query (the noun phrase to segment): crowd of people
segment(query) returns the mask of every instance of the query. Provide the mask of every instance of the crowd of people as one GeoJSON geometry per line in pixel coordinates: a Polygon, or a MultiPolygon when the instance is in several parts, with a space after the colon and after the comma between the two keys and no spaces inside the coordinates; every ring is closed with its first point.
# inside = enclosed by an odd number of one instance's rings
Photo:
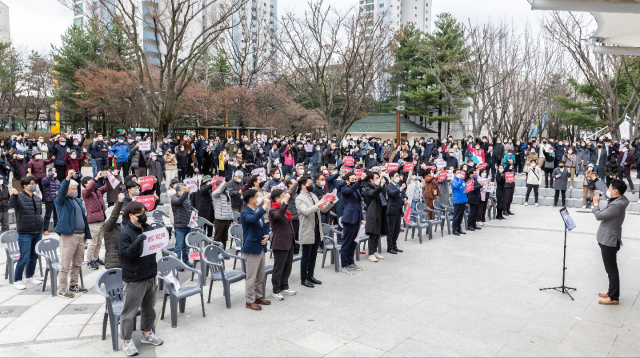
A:
{"type": "Polygon", "coordinates": [[[205,233],[225,249],[231,248],[228,230],[234,223],[234,212],[239,212],[243,235],[241,252],[246,264],[246,307],[256,311],[271,303],[262,291],[267,249],[273,252],[272,298],[279,301],[296,294],[289,284],[294,255],[301,252],[301,286],[311,288],[323,283],[315,277],[316,257],[323,243],[323,224],[341,226],[340,266],[343,273],[351,275],[363,269],[354,262],[357,237],[368,236],[368,261],[379,262],[385,258],[379,248],[380,237],[386,236],[386,253],[396,255],[404,251],[397,246],[403,222],[418,221],[417,204],[424,203],[432,220],[437,210],[453,211],[452,230],[457,237],[485,226],[488,203],[494,199],[499,221],[514,214],[511,209],[517,175],[526,175],[526,202],[532,190],[538,206],[538,189],[542,184],[555,190],[555,205],[562,197],[562,206],[577,177],[583,176],[584,204],[593,196],[598,179],[608,185],[614,180],[626,178],[634,194],[629,168],[637,159],[629,150],[640,145],[637,140],[612,143],[610,139],[574,141],[550,138],[515,139],[495,137],[439,138],[420,138],[395,144],[393,140],[366,136],[296,136],[210,137],[188,133],[174,139],[171,135],[155,143],[150,137],[120,135],[108,139],[99,133],[92,139],[70,133],[32,141],[26,132],[0,141],[0,216],[3,232],[8,230],[7,209],[15,208],[21,255],[15,271],[15,289],[24,290],[27,284],[40,284],[42,278],[34,277],[36,261],[35,244],[49,233],[51,218],[60,241],[59,296],[69,298],[86,290],[78,285],[78,272],[84,261],[89,269],[121,267],[126,285],[121,325],[127,354],[138,353],[130,337],[138,307],[143,317],[144,343],[161,344],[162,340],[153,334],[156,266],[155,255],[142,256],[142,233],[150,230],[145,213],[158,208],[165,187],[176,256],[186,267],[193,267],[185,239],[192,230],[192,212],[214,224],[205,228],[205,233]],[[86,158],[91,158],[92,175],[83,176],[80,170],[86,158]],[[104,241],[104,261],[98,256],[104,241]],[[467,228],[461,226],[466,212],[467,228]],[[12,176],[11,190],[7,183],[12,176]]]}

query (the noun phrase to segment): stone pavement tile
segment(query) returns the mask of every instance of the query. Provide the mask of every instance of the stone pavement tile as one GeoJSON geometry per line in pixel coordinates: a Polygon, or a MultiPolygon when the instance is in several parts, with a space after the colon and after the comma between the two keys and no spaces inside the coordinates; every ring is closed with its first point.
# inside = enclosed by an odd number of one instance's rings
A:
{"type": "Polygon", "coordinates": [[[98,311],[98,310],[102,305],[101,303],[85,304],[78,304],[77,305],[75,301],[71,304],[70,304],[60,311],[59,315],[65,315],[92,314],[98,311]]]}
{"type": "Polygon", "coordinates": [[[488,344],[501,346],[500,348],[503,346],[514,337],[516,333],[505,329],[499,326],[489,326],[484,321],[477,326],[468,333],[467,336],[481,341],[488,344]]]}
{"type": "Polygon", "coordinates": [[[482,321],[486,317],[474,315],[476,314],[471,311],[459,309],[460,310],[454,310],[443,316],[432,323],[430,327],[441,329],[447,331],[464,335],[470,331],[482,321]]]}
{"type": "Polygon", "coordinates": [[[404,357],[453,357],[468,356],[463,353],[429,344],[413,339],[406,339],[388,352],[391,354],[404,357]]]}
{"type": "Polygon", "coordinates": [[[454,345],[450,348],[456,351],[471,356],[481,356],[485,357],[494,356],[504,345],[502,344],[489,342],[482,340],[470,337],[463,337],[454,343],[454,345]]]}
{"type": "Polygon", "coordinates": [[[349,342],[349,341],[338,336],[320,331],[314,333],[309,335],[296,343],[297,345],[319,352],[323,354],[327,354],[341,347],[349,342]]]}
{"type": "Polygon", "coordinates": [[[558,319],[554,320],[552,316],[545,320],[542,320],[537,317],[531,321],[520,330],[519,333],[531,337],[541,338],[545,340],[557,343],[561,342],[571,329],[575,323],[576,320],[566,319],[560,320],[558,319]]]}
{"type": "Polygon", "coordinates": [[[536,356],[555,356],[554,351],[559,344],[559,343],[550,341],[540,338],[536,338],[521,332],[517,334],[498,351],[495,355],[500,357],[519,356],[527,357],[536,356]]]}
{"type": "Polygon", "coordinates": [[[636,344],[631,344],[618,341],[614,342],[614,343],[610,350],[608,354],[609,357],[638,357],[640,350],[640,343],[636,339],[636,344]]]}
{"type": "Polygon", "coordinates": [[[464,336],[459,334],[450,332],[440,329],[429,326],[420,329],[414,334],[409,338],[420,341],[428,344],[433,345],[444,348],[450,348],[457,341],[464,336]]]}
{"type": "Polygon", "coordinates": [[[601,341],[597,349],[593,350],[593,346],[589,347],[584,346],[580,344],[576,344],[562,341],[554,350],[554,355],[558,357],[582,357],[607,356],[614,342],[610,341],[607,345],[603,345],[601,341]]]}
{"type": "MultiPolygon", "coordinates": [[[[19,305],[15,306],[0,306],[0,317],[3,318],[7,318],[11,317],[13,318],[18,317],[21,315],[31,307],[29,306],[22,306],[19,305]]],[[[3,325],[0,329],[4,327],[3,325]]]]}
{"type": "Polygon", "coordinates": [[[64,315],[59,315],[55,317],[48,323],[47,328],[52,327],[61,327],[70,326],[83,325],[87,324],[92,316],[93,315],[88,313],[86,314],[64,315]]]}
{"type": "MultiPolygon", "coordinates": [[[[393,316],[403,320],[426,326],[430,324],[437,319],[454,310],[460,309],[458,307],[441,302],[437,300],[426,300],[407,310],[399,310],[393,312],[393,316]]],[[[387,308],[385,310],[381,312],[387,312],[387,308]]]]}
{"type": "MultiPolygon", "coordinates": [[[[89,324],[85,325],[79,335],[79,337],[96,336],[100,336],[101,338],[102,332],[102,323],[98,324],[89,324]]],[[[107,335],[110,335],[110,328],[108,323],[107,326],[107,335]]],[[[110,336],[107,336],[107,340],[110,340],[110,336]]]]}
{"type": "Polygon", "coordinates": [[[87,304],[104,304],[106,299],[102,296],[98,294],[91,294],[91,290],[87,293],[85,293],[79,296],[78,298],[74,299],[73,304],[83,305],[87,304]]]}
{"type": "Polygon", "coordinates": [[[387,304],[389,306],[400,307],[408,309],[426,300],[428,298],[425,295],[412,292],[405,290],[406,291],[397,292],[390,297],[383,300],[382,301],[383,304],[387,304]]]}
{"type": "Polygon", "coordinates": [[[588,306],[580,317],[583,320],[591,322],[598,323],[614,327],[622,327],[627,319],[629,318],[631,307],[623,302],[620,306],[605,306],[598,304],[595,298],[592,303],[588,306]]]}
{"type": "Polygon", "coordinates": [[[41,328],[36,327],[32,327],[8,328],[12,325],[8,325],[0,334],[0,344],[7,344],[33,341],[37,337],[40,332],[41,328]]]}
{"type": "Polygon", "coordinates": [[[0,306],[0,311],[2,308],[2,306],[13,306],[17,305],[32,306],[36,304],[41,300],[48,296],[38,295],[19,295],[14,297],[3,302],[0,306]]]}
{"type": "Polygon", "coordinates": [[[36,341],[49,340],[63,339],[70,338],[77,338],[84,327],[84,323],[80,325],[60,326],[49,327],[45,327],[36,338],[36,341]]]}
{"type": "Polygon", "coordinates": [[[45,356],[54,356],[59,353],[89,343],[88,341],[84,340],[67,340],[65,341],[58,341],[49,343],[45,343],[35,342],[31,344],[26,345],[26,348],[38,355],[45,356]]]}
{"type": "Polygon", "coordinates": [[[516,333],[520,331],[529,321],[528,319],[522,319],[518,316],[509,316],[503,315],[499,313],[494,312],[493,314],[486,318],[477,325],[475,329],[480,329],[487,328],[491,329],[495,328],[516,333]]]}
{"type": "Polygon", "coordinates": [[[582,317],[583,314],[590,301],[577,299],[573,301],[566,295],[550,290],[549,293],[554,292],[556,293],[555,297],[551,298],[544,307],[540,309],[539,314],[546,315],[553,315],[569,317],[582,317]]]}
{"type": "Polygon", "coordinates": [[[618,335],[624,329],[612,327],[600,324],[586,321],[578,321],[566,335],[565,340],[572,338],[585,337],[593,339],[591,340],[596,340],[615,341],[618,335]]]}
{"type": "Polygon", "coordinates": [[[414,334],[419,330],[425,326],[418,324],[397,319],[388,319],[381,325],[372,325],[373,328],[355,339],[356,342],[380,349],[384,351],[388,351],[406,339],[414,334]]]}
{"type": "Polygon", "coordinates": [[[7,318],[0,318],[0,333],[1,335],[1,331],[15,319],[15,317],[9,317],[7,318]]]}
{"type": "Polygon", "coordinates": [[[348,343],[327,355],[325,357],[379,357],[383,355],[385,351],[352,341],[348,343]]]}
{"type": "Polygon", "coordinates": [[[22,346],[20,347],[12,347],[0,348],[0,357],[35,357],[39,356],[39,355],[27,348],[22,346]]]}

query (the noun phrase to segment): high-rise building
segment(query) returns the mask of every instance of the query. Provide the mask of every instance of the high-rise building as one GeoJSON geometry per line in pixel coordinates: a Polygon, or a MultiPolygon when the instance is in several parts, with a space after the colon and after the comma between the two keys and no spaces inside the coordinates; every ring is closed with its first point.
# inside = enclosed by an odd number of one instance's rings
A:
{"type": "Polygon", "coordinates": [[[0,42],[6,43],[11,41],[10,30],[10,24],[9,7],[0,0],[0,42]]]}
{"type": "Polygon", "coordinates": [[[386,17],[395,31],[403,25],[411,23],[418,29],[427,33],[431,32],[432,4],[433,0],[358,0],[361,10],[386,17]]]}

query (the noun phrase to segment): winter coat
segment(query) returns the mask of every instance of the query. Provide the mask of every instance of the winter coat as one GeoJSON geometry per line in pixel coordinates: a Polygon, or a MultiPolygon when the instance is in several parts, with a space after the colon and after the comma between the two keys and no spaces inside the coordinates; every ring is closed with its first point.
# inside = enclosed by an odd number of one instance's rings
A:
{"type": "Polygon", "coordinates": [[[53,202],[57,192],[58,192],[61,184],[56,175],[52,173],[43,178],[41,182],[43,186],[43,202],[53,202]]]}
{"type": "Polygon", "coordinates": [[[141,256],[145,240],[139,240],[138,237],[145,232],[153,230],[151,226],[147,224],[142,225],[140,228],[131,223],[123,227],[118,236],[117,243],[119,256],[122,272],[122,277],[124,282],[137,282],[153,278],[158,274],[157,269],[156,254],[152,254],[145,256],[141,256]]]}
{"type": "Polygon", "coordinates": [[[105,222],[105,211],[106,209],[103,198],[103,194],[107,192],[111,187],[110,183],[106,181],[105,185],[96,190],[96,181],[92,179],[87,184],[86,188],[82,192],[82,197],[84,201],[87,213],[87,219],[88,223],[105,222]]]}
{"type": "Polygon", "coordinates": [[[233,220],[232,200],[228,192],[230,184],[229,182],[223,182],[217,189],[213,191],[212,196],[213,200],[214,216],[217,220],[233,220]]]}
{"type": "Polygon", "coordinates": [[[467,195],[468,204],[472,205],[476,205],[479,204],[481,197],[481,190],[482,186],[480,184],[477,179],[473,179],[473,190],[469,191],[467,195]]]}
{"type": "Polygon", "coordinates": [[[9,210],[9,206],[10,192],[8,186],[5,181],[0,187],[0,212],[6,212],[9,210]]]}
{"type": "Polygon", "coordinates": [[[566,168],[565,167],[563,171],[560,167],[553,169],[552,175],[554,179],[554,185],[553,183],[554,190],[567,190],[567,181],[570,176],[570,171],[566,168]],[[558,179],[557,175],[561,175],[558,179]]]}
{"type": "Polygon", "coordinates": [[[577,149],[577,164],[579,167],[582,163],[582,166],[586,167],[589,162],[590,155],[590,151],[585,147],[580,147],[578,148],[577,149]]]}
{"type": "Polygon", "coordinates": [[[542,171],[539,167],[533,168],[529,167],[527,173],[526,185],[527,184],[536,185],[540,185],[542,181],[542,171]]]}
{"type": "Polygon", "coordinates": [[[425,178],[425,184],[424,193],[423,195],[426,200],[434,200],[438,197],[441,196],[441,192],[439,187],[438,186],[436,177],[429,176],[425,178]]]}
{"type": "Polygon", "coordinates": [[[106,144],[103,140],[102,142],[97,142],[97,141],[89,144],[87,149],[90,154],[92,159],[107,159],[108,155],[108,151],[103,151],[103,149],[108,149],[107,142],[106,144]]]}
{"type": "Polygon", "coordinates": [[[23,233],[28,234],[35,234],[42,233],[43,222],[42,211],[42,203],[41,198],[33,193],[29,196],[25,191],[21,191],[16,195],[11,194],[9,201],[9,207],[15,209],[17,230],[19,234],[23,233]]]}
{"type": "Polygon", "coordinates": [[[410,174],[407,179],[407,186],[405,190],[407,197],[410,202],[414,200],[414,198],[416,191],[420,193],[420,197],[423,192],[423,183],[418,179],[413,181],[410,174]]]}
{"type": "Polygon", "coordinates": [[[166,155],[165,153],[164,157],[165,163],[165,170],[176,170],[177,168],[177,162],[176,158],[174,154],[166,155]]]}
{"type": "Polygon", "coordinates": [[[49,157],[55,157],[56,158],[54,164],[57,165],[65,165],[65,158],[68,150],[70,150],[70,147],[66,145],[63,146],[58,143],[55,143],[50,149],[49,157]]]}
{"type": "MultiPolygon", "coordinates": [[[[128,162],[129,154],[129,148],[127,144],[125,143],[120,143],[118,142],[114,144],[109,152],[111,156],[116,158],[116,163],[124,163],[128,162]]],[[[56,162],[58,158],[59,157],[56,157],[56,162]]]]}
{"type": "Polygon", "coordinates": [[[631,167],[631,165],[635,162],[633,154],[629,152],[627,152],[627,157],[624,163],[622,161],[625,154],[625,153],[621,152],[620,152],[617,159],[617,164],[624,167],[623,168],[624,172],[626,175],[630,175],[631,167]]]}
{"type": "Polygon", "coordinates": [[[120,268],[120,263],[118,251],[117,240],[122,228],[122,225],[117,223],[123,203],[118,201],[116,202],[113,210],[110,216],[101,228],[98,237],[104,239],[105,247],[105,269],[120,268]]]}
{"type": "Polygon", "coordinates": [[[54,231],[59,234],[69,235],[73,235],[75,226],[75,207],[74,200],[78,204],[81,209],[84,222],[85,222],[85,239],[92,239],[87,220],[86,212],[80,199],[73,199],[67,196],[70,184],[70,182],[65,179],[61,184],[58,193],[55,198],[54,201],[58,217],[58,221],[54,231]]]}
{"type": "Polygon", "coordinates": [[[148,171],[148,176],[153,176],[157,178],[158,182],[161,182],[164,170],[163,170],[161,162],[157,160],[155,161],[149,158],[146,163],[146,164],[148,171]]]}
{"type": "Polygon", "coordinates": [[[524,165],[525,169],[528,168],[530,162],[533,160],[537,163],[539,159],[538,153],[536,152],[531,152],[531,150],[529,148],[525,157],[525,161],[524,165]]]}
{"type": "Polygon", "coordinates": [[[131,151],[130,153],[131,161],[131,168],[135,168],[134,169],[146,167],[146,160],[148,159],[149,155],[148,156],[148,151],[141,151],[138,147],[134,147],[131,151]]]}
{"type": "Polygon", "coordinates": [[[67,168],[65,175],[71,170],[73,170],[78,173],[81,173],[81,168],[85,159],[86,159],[86,153],[83,152],[82,156],[78,157],[76,157],[76,159],[71,158],[70,153],[67,153],[65,159],[65,163],[67,168]]]}
{"type": "MultiPolygon", "coordinates": [[[[114,188],[110,187],[110,188],[107,192],[107,202],[110,203],[115,203],[117,200],[118,194],[122,193],[122,189],[118,187],[119,188],[114,188]]],[[[124,185],[123,180],[120,174],[114,177],[120,182],[119,186],[120,186],[124,185]]],[[[106,183],[109,180],[105,180],[106,183]]]]}
{"type": "Polygon", "coordinates": [[[37,145],[38,150],[42,153],[42,159],[47,159],[48,157],[48,153],[49,151],[47,143],[42,143],[38,142],[37,145]]]}
{"type": "MultiPolygon", "coordinates": [[[[176,196],[176,192],[174,189],[168,188],[167,189],[167,197],[170,204],[172,199],[172,198],[176,196]]],[[[174,223],[174,219],[173,210],[169,210],[169,215],[170,221],[173,226],[174,223]]]]}
{"type": "Polygon", "coordinates": [[[563,158],[563,159],[565,162],[565,167],[570,168],[576,168],[579,164],[576,154],[570,154],[569,155],[568,150],[563,158]]]}
{"type": "Polygon", "coordinates": [[[466,184],[464,180],[454,176],[451,182],[451,186],[453,197],[452,204],[467,204],[467,195],[463,192],[466,188],[466,184]]]}
{"type": "Polygon", "coordinates": [[[197,197],[197,203],[196,208],[198,211],[198,216],[213,222],[214,218],[214,211],[212,195],[212,183],[207,185],[202,185],[199,189],[195,194],[197,197]]]}
{"type": "Polygon", "coordinates": [[[243,205],[243,198],[240,192],[243,186],[242,182],[239,183],[234,180],[236,179],[232,179],[228,183],[226,188],[227,192],[231,198],[231,202],[232,210],[239,213],[242,209],[243,205]]]}
{"type": "Polygon", "coordinates": [[[50,160],[45,160],[41,159],[37,160],[36,159],[32,159],[27,164],[29,169],[31,169],[31,174],[37,179],[43,179],[46,175],[46,170],[45,166],[50,164],[54,162],[54,160],[48,159],[50,160]]]}
{"type": "Polygon", "coordinates": [[[174,218],[174,226],[177,228],[187,228],[190,221],[193,208],[189,199],[189,191],[185,191],[181,196],[174,196],[171,200],[171,207],[173,212],[174,218]]]}
{"type": "Polygon", "coordinates": [[[365,232],[368,235],[387,235],[388,231],[388,225],[386,211],[386,207],[382,206],[381,196],[386,195],[385,188],[379,185],[377,186],[365,180],[362,185],[362,190],[363,201],[366,205],[365,232]]]}
{"type": "Polygon", "coordinates": [[[292,221],[287,218],[286,213],[288,209],[288,203],[281,203],[280,208],[273,208],[273,202],[268,214],[272,232],[271,247],[272,250],[290,250],[295,244],[295,236],[292,221]]]}
{"type": "MultiPolygon", "coordinates": [[[[331,209],[332,205],[324,205],[321,210],[318,206],[319,200],[314,194],[311,194],[300,192],[295,200],[298,212],[299,226],[299,241],[301,245],[309,244],[314,244],[315,240],[315,220],[314,215],[316,215],[317,219],[320,224],[322,223],[321,212],[327,212],[331,209]]],[[[322,237],[322,230],[321,225],[319,229],[322,237]]]]}
{"type": "Polygon", "coordinates": [[[292,220],[298,220],[299,218],[297,209],[295,201],[298,195],[297,193],[293,192],[291,195],[291,197],[288,203],[289,204],[288,209],[292,216],[292,220]]]}

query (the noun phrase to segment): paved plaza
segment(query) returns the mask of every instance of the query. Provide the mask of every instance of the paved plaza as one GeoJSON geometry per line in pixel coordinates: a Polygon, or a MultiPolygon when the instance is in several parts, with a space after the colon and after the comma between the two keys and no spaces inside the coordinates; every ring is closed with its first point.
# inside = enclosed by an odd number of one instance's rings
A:
{"type": "MultiPolygon", "coordinates": [[[[225,309],[221,283],[214,283],[212,302],[206,305],[207,316],[202,318],[199,297],[188,298],[186,313],[180,314],[177,328],[170,328],[170,316],[157,322],[157,334],[166,340],[161,347],[138,346],[143,356],[637,356],[640,352],[640,302],[636,302],[640,289],[640,217],[629,212],[624,227],[624,245],[619,254],[622,292],[620,306],[599,306],[596,293],[606,291],[607,281],[595,236],[597,224],[590,212],[571,209],[578,229],[568,237],[567,284],[576,288],[573,301],[566,295],[553,291],[538,291],[542,288],[561,284],[563,225],[555,208],[517,205],[514,211],[516,215],[504,221],[492,221],[480,231],[459,237],[438,234],[420,246],[417,238],[405,242],[402,232],[400,246],[405,252],[398,255],[385,255],[385,260],[378,263],[359,261],[364,270],[352,276],[335,273],[332,265],[318,267],[316,276],[325,283],[310,290],[299,285],[299,263],[294,266],[291,285],[299,294],[255,312],[244,308],[244,283],[232,284],[232,309],[225,309]]],[[[50,292],[39,292],[39,286],[18,292],[5,280],[0,280],[0,356],[124,356],[124,351],[112,352],[110,338],[100,340],[105,300],[92,290],[73,299],[51,297],[50,292]]],[[[100,272],[85,269],[85,286],[92,288],[100,272]]],[[[138,343],[140,332],[133,334],[138,343]]],[[[162,307],[160,293],[157,308],[162,307]]],[[[272,293],[268,282],[267,295],[272,293]]]]}

